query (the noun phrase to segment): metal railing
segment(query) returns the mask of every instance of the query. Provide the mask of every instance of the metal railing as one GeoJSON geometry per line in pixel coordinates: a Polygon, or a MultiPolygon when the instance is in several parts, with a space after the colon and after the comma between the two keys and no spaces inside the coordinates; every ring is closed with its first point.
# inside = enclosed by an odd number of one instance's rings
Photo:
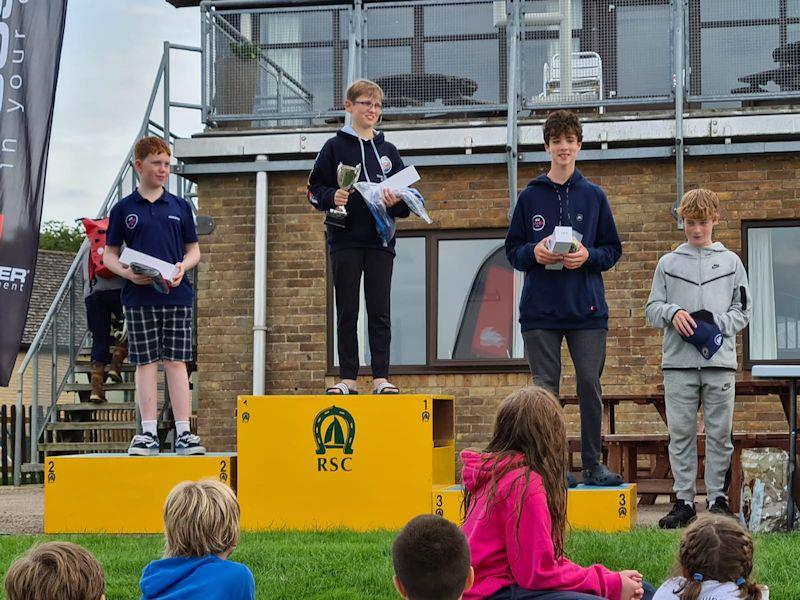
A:
{"type": "MultiPolygon", "coordinates": [[[[89,336],[83,302],[83,267],[90,244],[85,240],[68,270],[17,372],[18,379],[16,415],[21,415],[27,399],[30,405],[29,450],[21,447],[24,436],[22,419],[17,418],[15,423],[14,472],[14,485],[20,485],[23,473],[41,470],[39,443],[48,422],[53,422],[57,417],[56,405],[67,384],[75,381],[75,359],[89,336]],[[41,389],[43,369],[49,374],[49,390],[41,389]],[[30,380],[30,391],[25,388],[26,378],[30,380]],[[31,462],[23,463],[26,453],[31,462]]],[[[116,202],[136,189],[138,181],[133,165],[135,142],[142,137],[150,135],[161,137],[172,147],[177,136],[170,130],[170,111],[174,108],[201,110],[201,105],[174,101],[170,98],[170,50],[200,53],[200,48],[165,43],[162,57],[138,134],[130,148],[97,214],[97,218],[105,217],[116,202]],[[154,121],[154,111],[160,89],[163,102],[163,123],[154,121]]],[[[194,183],[178,175],[172,175],[166,187],[187,199],[196,214],[194,183]]]]}
{"type": "Polygon", "coordinates": [[[244,127],[308,125],[341,118],[346,84],[360,77],[372,78],[385,88],[384,117],[456,116],[507,114],[509,85],[515,89],[515,111],[568,107],[652,106],[661,110],[673,106],[678,88],[683,92],[683,103],[728,103],[735,108],[751,102],[800,98],[800,0],[642,0],[634,2],[607,0],[399,0],[392,1],[360,0],[338,4],[316,0],[296,0],[290,4],[273,0],[207,0],[202,2],[204,119],[211,126],[233,120],[244,127]],[[257,55],[257,60],[244,60],[236,54],[257,55]],[[510,43],[511,31],[519,43],[510,43]]]}

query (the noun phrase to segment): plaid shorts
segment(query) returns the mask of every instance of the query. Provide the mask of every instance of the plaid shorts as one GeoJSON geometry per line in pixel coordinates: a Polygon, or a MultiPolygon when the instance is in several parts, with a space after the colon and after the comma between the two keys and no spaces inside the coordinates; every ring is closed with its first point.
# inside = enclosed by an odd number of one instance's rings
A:
{"type": "Polygon", "coordinates": [[[129,307],[125,306],[124,311],[129,339],[129,359],[132,364],[143,365],[162,360],[188,362],[192,360],[192,308],[188,306],[155,306],[129,307]]]}

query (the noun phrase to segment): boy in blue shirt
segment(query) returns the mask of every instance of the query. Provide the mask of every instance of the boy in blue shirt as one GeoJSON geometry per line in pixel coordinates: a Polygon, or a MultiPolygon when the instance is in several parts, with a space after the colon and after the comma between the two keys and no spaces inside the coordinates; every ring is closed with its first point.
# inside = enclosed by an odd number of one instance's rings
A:
{"type": "Polygon", "coordinates": [[[231,489],[218,481],[209,479],[197,482],[187,481],[179,484],[171,490],[164,507],[164,526],[166,545],[163,559],[153,561],[144,568],[140,582],[143,600],[176,600],[190,598],[201,598],[205,600],[253,600],[255,596],[255,582],[251,571],[245,565],[227,560],[238,543],[240,510],[236,497],[231,489]]]}
{"type": "MultiPolygon", "coordinates": [[[[605,362],[608,315],[602,272],[610,269],[621,257],[622,247],[606,195],[600,187],[586,180],[576,168],[576,159],[582,143],[582,128],[576,114],[560,109],[550,114],[543,127],[545,150],[552,156],[549,172],[531,181],[519,196],[505,242],[507,258],[513,267],[525,273],[525,281],[519,307],[521,329],[527,357],[534,382],[558,395],[561,371],[561,344],[565,337],[575,367],[581,426],[581,450],[584,485],[618,485],[622,483],[620,475],[610,472],[602,463],[602,404],[600,379],[605,362]],[[547,243],[556,226],[569,226],[582,236],[573,251],[562,255],[548,250],[547,243]],[[561,269],[545,269],[558,263],[563,264],[561,269]]],[[[570,475],[570,485],[575,485],[570,475]]]]}
{"type": "Polygon", "coordinates": [[[176,428],[175,450],[178,455],[204,454],[199,437],[190,433],[189,418],[191,403],[186,365],[192,358],[192,315],[193,293],[191,285],[184,274],[199,263],[200,251],[191,208],[187,201],[168,192],[163,186],[168,179],[170,170],[170,149],[160,137],[146,137],[136,143],[134,167],[140,179],[137,190],[117,203],[111,210],[103,263],[112,271],[127,280],[121,294],[128,331],[130,362],[136,365],[136,394],[141,414],[143,433],[133,437],[128,453],[141,456],[156,455],[160,450],[156,429],[157,421],[157,377],[159,360],[164,364],[176,428]],[[168,294],[156,290],[150,277],[140,275],[118,261],[123,242],[127,247],[176,265],[176,273],[169,283],[168,294]]]}

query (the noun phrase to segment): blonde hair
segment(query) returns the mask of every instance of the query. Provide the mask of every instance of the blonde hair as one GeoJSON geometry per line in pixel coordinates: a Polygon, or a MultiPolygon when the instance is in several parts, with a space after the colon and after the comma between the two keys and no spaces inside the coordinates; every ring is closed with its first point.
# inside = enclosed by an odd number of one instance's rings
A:
{"type": "Polygon", "coordinates": [[[734,518],[717,515],[704,515],[698,517],[685,531],[680,543],[678,559],[673,571],[674,575],[685,577],[685,581],[676,592],[681,600],[697,600],[700,594],[703,580],[715,580],[721,582],[733,582],[739,585],[741,600],[762,600],[761,588],[751,579],[754,562],[754,544],[749,532],[734,518]]]}
{"type": "Polygon", "coordinates": [[[360,79],[355,81],[347,88],[346,95],[346,99],[354,103],[359,97],[364,96],[376,98],[382,102],[384,95],[382,88],[379,85],[372,81],[367,79],[360,79]]]}
{"type": "Polygon", "coordinates": [[[163,515],[166,541],[164,557],[197,557],[222,554],[231,551],[238,543],[240,509],[236,498],[231,488],[215,480],[208,479],[196,482],[188,481],[180,483],[171,490],[164,505],[163,515]]]}
{"type": "Polygon", "coordinates": [[[710,219],[715,220],[719,219],[719,200],[717,195],[713,191],[703,188],[699,188],[688,191],[684,194],[678,209],[678,215],[683,219],[710,219]]]}
{"type": "Polygon", "coordinates": [[[169,146],[161,137],[151,136],[140,139],[136,144],[134,151],[134,156],[135,160],[143,161],[150,155],[156,155],[164,153],[171,157],[171,152],[169,146]]]}
{"type": "Polygon", "coordinates": [[[104,595],[105,587],[103,569],[95,557],[87,550],[78,545],[68,542],[50,542],[33,547],[23,556],[14,561],[7,573],[4,584],[5,592],[8,600],[98,600],[104,595]]]}

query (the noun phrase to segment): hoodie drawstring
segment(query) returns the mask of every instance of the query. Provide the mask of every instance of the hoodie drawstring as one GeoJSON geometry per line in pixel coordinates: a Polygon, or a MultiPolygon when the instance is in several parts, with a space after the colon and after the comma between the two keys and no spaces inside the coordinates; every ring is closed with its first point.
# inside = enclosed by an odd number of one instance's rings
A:
{"type": "MultiPolygon", "coordinates": [[[[559,217],[558,224],[563,225],[562,218],[563,220],[563,203],[561,195],[557,184],[553,183],[553,186],[559,200],[559,217]]],[[[568,221],[570,226],[572,226],[570,213],[569,212],[569,192],[570,188],[571,180],[567,180],[565,188],[566,206],[566,212],[568,221]]]]}
{"type": "MultiPolygon", "coordinates": [[[[365,154],[363,140],[357,135],[359,141],[361,156],[362,172],[367,182],[371,182],[368,171],[365,159],[365,154]]],[[[374,138],[369,140],[371,145],[380,169],[382,173],[383,169],[380,157],[374,142],[374,138]]]]}

